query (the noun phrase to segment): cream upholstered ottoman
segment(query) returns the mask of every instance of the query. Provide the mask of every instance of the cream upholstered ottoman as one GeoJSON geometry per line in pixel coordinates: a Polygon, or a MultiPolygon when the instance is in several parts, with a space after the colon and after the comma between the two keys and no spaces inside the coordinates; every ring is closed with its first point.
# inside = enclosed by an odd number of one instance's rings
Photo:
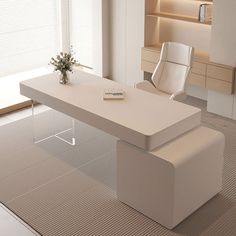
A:
{"type": "Polygon", "coordinates": [[[215,195],[220,192],[222,185],[223,154],[224,146],[224,136],[220,132],[204,127],[199,127],[154,150],[149,152],[122,141],[117,141],[117,193],[118,199],[156,221],[166,227],[170,229],[174,227],[205,203],[215,195]]]}

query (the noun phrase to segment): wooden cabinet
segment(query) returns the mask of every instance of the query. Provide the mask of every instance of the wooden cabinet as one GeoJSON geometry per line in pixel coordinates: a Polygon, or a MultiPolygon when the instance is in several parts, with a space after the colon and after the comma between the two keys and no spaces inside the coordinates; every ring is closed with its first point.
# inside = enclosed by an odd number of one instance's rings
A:
{"type": "Polygon", "coordinates": [[[159,61],[160,55],[160,50],[154,47],[143,47],[145,48],[142,48],[141,56],[142,54],[141,68],[142,70],[151,73],[153,73],[158,61],[159,61]]]}
{"type": "Polygon", "coordinates": [[[204,2],[209,4],[213,4],[212,0],[205,1],[191,0],[187,1],[177,0],[145,0],[145,45],[142,49],[142,61],[141,66],[143,71],[153,73],[159,59],[161,46],[164,41],[171,41],[183,43],[193,46],[195,50],[194,61],[190,76],[188,80],[189,84],[232,95],[234,86],[235,71],[233,67],[226,66],[214,63],[209,60],[209,55],[211,40],[211,22],[202,23],[198,21],[199,5],[204,2]]]}
{"type": "Polygon", "coordinates": [[[195,61],[193,62],[192,73],[193,73],[205,76],[206,74],[206,64],[204,63],[199,62],[195,61]]]}
{"type": "Polygon", "coordinates": [[[208,65],[207,68],[207,77],[213,78],[225,81],[231,83],[233,82],[233,73],[232,69],[230,69],[222,67],[212,65],[208,65]]]}
{"type": "Polygon", "coordinates": [[[224,81],[223,80],[219,80],[212,78],[208,77],[210,78],[207,78],[206,84],[206,88],[212,90],[227,94],[231,94],[233,93],[232,84],[224,81]]]}
{"type": "Polygon", "coordinates": [[[205,87],[206,85],[206,77],[203,75],[196,74],[194,73],[190,73],[189,79],[188,79],[187,83],[190,84],[195,85],[201,87],[205,87]]]}
{"type": "Polygon", "coordinates": [[[160,57],[160,50],[156,50],[154,47],[153,49],[151,48],[145,47],[142,51],[142,60],[148,61],[150,62],[157,63],[160,57]]]}
{"type": "Polygon", "coordinates": [[[143,60],[142,59],[141,66],[142,70],[146,72],[153,73],[155,68],[157,64],[155,63],[143,60]]]}
{"type": "Polygon", "coordinates": [[[222,93],[231,94],[235,91],[233,89],[234,87],[235,72],[234,68],[227,67],[227,68],[215,65],[208,65],[207,68],[207,79],[206,88],[217,91],[222,93]]]}

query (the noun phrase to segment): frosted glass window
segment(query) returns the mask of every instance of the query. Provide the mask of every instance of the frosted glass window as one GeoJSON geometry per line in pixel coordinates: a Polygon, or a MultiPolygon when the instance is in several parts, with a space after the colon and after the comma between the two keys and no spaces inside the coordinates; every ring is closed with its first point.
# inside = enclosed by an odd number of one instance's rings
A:
{"type": "Polygon", "coordinates": [[[93,1],[95,0],[70,0],[69,13],[70,11],[70,43],[73,47],[73,51],[75,52],[75,56],[79,63],[85,66],[87,66],[93,68],[93,28],[94,24],[93,15],[93,1]]]}
{"type": "Polygon", "coordinates": [[[59,10],[59,0],[0,0],[0,76],[3,76],[33,69],[47,65],[50,60],[50,58],[60,51],[60,45],[59,10]]]}

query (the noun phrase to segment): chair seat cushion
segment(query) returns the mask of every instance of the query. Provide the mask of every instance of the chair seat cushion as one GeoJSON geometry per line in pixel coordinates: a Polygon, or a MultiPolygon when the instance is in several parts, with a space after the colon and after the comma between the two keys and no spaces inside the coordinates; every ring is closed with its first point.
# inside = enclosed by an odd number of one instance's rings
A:
{"type": "Polygon", "coordinates": [[[155,88],[153,84],[146,80],[145,80],[141,82],[137,84],[136,83],[136,88],[149,92],[154,94],[168,98],[170,98],[171,95],[167,93],[165,93],[161,91],[156,88],[155,88]]]}

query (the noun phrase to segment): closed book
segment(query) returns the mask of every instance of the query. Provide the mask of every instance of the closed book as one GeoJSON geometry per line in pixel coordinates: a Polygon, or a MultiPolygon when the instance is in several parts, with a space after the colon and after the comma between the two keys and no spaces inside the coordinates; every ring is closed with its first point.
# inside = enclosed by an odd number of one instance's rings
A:
{"type": "Polygon", "coordinates": [[[203,23],[204,23],[205,19],[205,4],[200,4],[199,9],[199,21],[203,23]]]}
{"type": "Polygon", "coordinates": [[[103,99],[106,100],[119,100],[124,99],[124,93],[123,89],[119,88],[107,88],[109,89],[104,89],[103,95],[103,99]]]}
{"type": "Polygon", "coordinates": [[[212,20],[212,4],[206,4],[205,7],[205,22],[211,22],[212,20]]]}
{"type": "Polygon", "coordinates": [[[208,4],[204,3],[205,4],[200,4],[199,9],[199,21],[202,23],[208,23],[212,21],[212,4],[208,4]]]}

